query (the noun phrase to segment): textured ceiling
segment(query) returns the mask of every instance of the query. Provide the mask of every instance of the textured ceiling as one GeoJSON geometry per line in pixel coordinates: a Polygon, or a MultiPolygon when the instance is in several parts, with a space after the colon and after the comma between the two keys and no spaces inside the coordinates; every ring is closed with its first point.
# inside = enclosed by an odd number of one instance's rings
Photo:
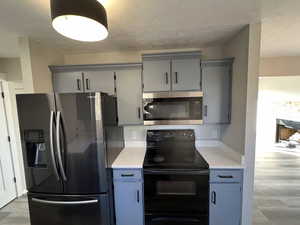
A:
{"type": "MultiPolygon", "coordinates": [[[[262,47],[262,54],[266,56],[275,55],[300,54],[300,40],[294,40],[300,30],[300,19],[297,13],[300,9],[300,0],[294,0],[180,0],[106,0],[109,26],[109,37],[105,41],[94,43],[84,43],[70,40],[59,35],[51,27],[49,0],[0,0],[0,29],[19,35],[25,35],[49,45],[62,48],[66,51],[76,53],[122,50],[142,50],[168,48],[188,48],[209,46],[222,44],[236,33],[246,24],[257,21],[263,20],[262,47]]],[[[7,47],[0,44],[0,57],[1,49],[7,47]]]]}

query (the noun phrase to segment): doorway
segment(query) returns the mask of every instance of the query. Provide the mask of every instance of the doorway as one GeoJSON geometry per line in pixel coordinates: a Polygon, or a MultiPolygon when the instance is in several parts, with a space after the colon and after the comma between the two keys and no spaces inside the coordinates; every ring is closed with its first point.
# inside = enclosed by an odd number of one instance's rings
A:
{"type": "Polygon", "coordinates": [[[253,225],[285,224],[287,225],[294,224],[299,224],[300,216],[300,177],[299,173],[300,169],[300,90],[299,86],[300,80],[300,76],[280,76],[276,77],[260,77],[259,82],[258,107],[257,116],[257,135],[255,169],[254,196],[254,211],[253,225]]]}
{"type": "Polygon", "coordinates": [[[0,80],[0,94],[1,92],[0,99],[0,208],[1,208],[17,197],[16,187],[12,156],[9,134],[8,129],[7,118],[4,99],[2,94],[3,90],[2,82],[0,80]]]}

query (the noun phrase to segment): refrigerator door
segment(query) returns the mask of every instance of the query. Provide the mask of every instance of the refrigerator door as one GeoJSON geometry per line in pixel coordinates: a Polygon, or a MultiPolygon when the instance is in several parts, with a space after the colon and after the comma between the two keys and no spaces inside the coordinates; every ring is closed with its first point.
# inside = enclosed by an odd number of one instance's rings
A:
{"type": "Polygon", "coordinates": [[[104,139],[102,120],[101,93],[67,93],[65,94],[56,94],[57,118],[57,124],[56,135],[57,143],[59,168],[64,180],[64,194],[93,194],[104,193],[108,191],[106,168],[106,145],[104,139]]]}
{"type": "Polygon", "coordinates": [[[19,122],[25,171],[27,187],[28,191],[39,193],[63,193],[63,183],[58,171],[57,158],[55,147],[54,130],[55,132],[55,116],[56,118],[55,110],[54,95],[42,94],[24,94],[20,95],[17,95],[17,103],[19,122]]]}
{"type": "Polygon", "coordinates": [[[107,194],[97,195],[87,195],[83,196],[75,195],[48,195],[28,193],[29,206],[31,225],[99,225],[105,225],[109,224],[109,213],[108,196],[107,194]]]}

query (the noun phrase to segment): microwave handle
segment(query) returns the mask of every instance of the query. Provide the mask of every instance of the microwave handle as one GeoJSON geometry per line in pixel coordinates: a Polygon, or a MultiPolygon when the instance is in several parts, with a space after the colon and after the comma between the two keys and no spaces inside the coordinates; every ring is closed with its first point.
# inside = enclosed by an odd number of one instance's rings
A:
{"type": "Polygon", "coordinates": [[[137,112],[138,110],[138,119],[141,119],[141,107],[138,107],[137,112]]]}
{"type": "Polygon", "coordinates": [[[203,113],[206,118],[208,114],[208,105],[204,105],[204,113],[203,113]]]}

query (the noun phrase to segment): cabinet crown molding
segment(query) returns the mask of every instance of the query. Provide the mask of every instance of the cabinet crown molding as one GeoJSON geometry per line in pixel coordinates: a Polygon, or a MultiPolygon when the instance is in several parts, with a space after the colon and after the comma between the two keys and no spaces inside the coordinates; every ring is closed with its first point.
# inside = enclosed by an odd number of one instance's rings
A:
{"type": "Polygon", "coordinates": [[[49,65],[49,67],[50,71],[54,73],[54,72],[71,71],[82,71],[101,70],[115,70],[137,68],[142,68],[142,63],[137,62],[135,63],[122,63],[102,64],[93,64],[73,65],[49,65]]]}

